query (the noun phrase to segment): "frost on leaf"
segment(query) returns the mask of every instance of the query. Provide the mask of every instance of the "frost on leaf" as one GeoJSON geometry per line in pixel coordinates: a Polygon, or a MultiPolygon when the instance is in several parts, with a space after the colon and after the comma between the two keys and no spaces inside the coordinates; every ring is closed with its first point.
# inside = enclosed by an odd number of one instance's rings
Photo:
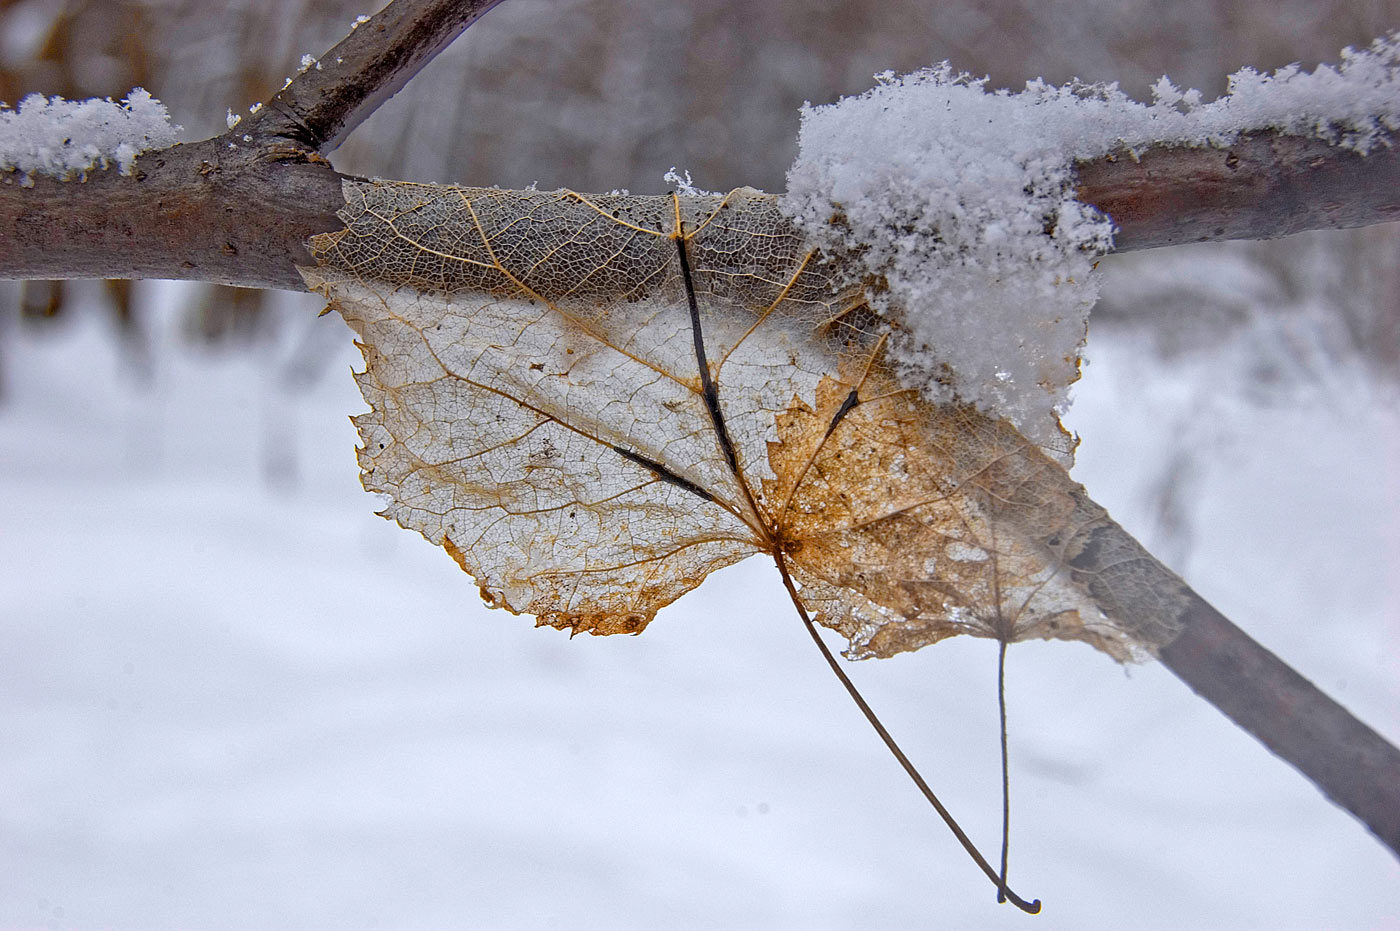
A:
{"type": "Polygon", "coordinates": [[[967,406],[933,404],[897,384],[884,355],[887,334],[842,263],[811,249],[769,196],[745,188],[719,196],[601,196],[376,182],[346,184],[345,229],[312,239],[319,266],[302,272],[358,332],[367,370],[356,377],[371,411],[358,417],[364,485],[389,499],[383,514],[445,548],[477,581],[487,602],[559,628],[602,634],[640,631],[662,607],[699,584],[709,572],[758,552],[782,557],[816,619],[850,638],[853,656],[891,655],[961,632],[1010,639],[1049,637],[1085,640],[1122,658],[1143,642],[1104,619],[1066,567],[1066,557],[1093,526],[1063,469],[1009,426],[967,406]]]}

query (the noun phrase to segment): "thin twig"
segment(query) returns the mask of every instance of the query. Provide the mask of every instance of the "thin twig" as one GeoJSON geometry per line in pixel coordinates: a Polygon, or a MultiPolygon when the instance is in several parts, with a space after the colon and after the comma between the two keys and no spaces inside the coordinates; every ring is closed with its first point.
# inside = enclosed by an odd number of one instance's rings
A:
{"type": "Polygon", "coordinates": [[[353,27],[347,36],[313,65],[305,69],[238,130],[258,138],[270,136],[293,140],[321,154],[335,149],[351,131],[404,86],[425,65],[500,0],[394,0],[380,12],[353,27]]]}
{"type": "Polygon", "coordinates": [[[1009,857],[1009,823],[1010,809],[1009,758],[1005,680],[1006,657],[1008,641],[1004,636],[998,639],[998,680],[997,685],[1000,732],[1001,773],[1002,779],[1002,828],[999,882],[1002,889],[1006,889],[1009,857]]]}

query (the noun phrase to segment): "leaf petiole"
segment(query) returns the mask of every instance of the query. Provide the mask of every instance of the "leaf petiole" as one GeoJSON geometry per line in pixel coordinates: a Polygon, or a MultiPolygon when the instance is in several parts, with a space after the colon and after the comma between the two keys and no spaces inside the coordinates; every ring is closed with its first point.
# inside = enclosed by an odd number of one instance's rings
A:
{"type": "Polygon", "coordinates": [[[775,548],[773,554],[782,579],[791,599],[810,635],[830,667],[887,747],[940,816],[974,861],[998,888],[998,901],[1009,901],[1027,914],[1039,914],[1042,904],[1038,898],[1028,902],[1013,892],[1005,883],[1005,846],[1003,846],[1003,862],[1001,875],[990,865],[932,790],[886,729],[846,674],[822,639],[802,602],[790,575],[781,548],[775,548]]]}

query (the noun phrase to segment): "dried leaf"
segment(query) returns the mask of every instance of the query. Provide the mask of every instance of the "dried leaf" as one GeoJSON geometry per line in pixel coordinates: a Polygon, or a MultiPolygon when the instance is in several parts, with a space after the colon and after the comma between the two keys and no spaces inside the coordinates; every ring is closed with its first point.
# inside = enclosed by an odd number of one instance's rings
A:
{"type": "Polygon", "coordinates": [[[357,379],[371,411],[358,417],[365,487],[389,498],[383,515],[443,546],[478,582],[488,604],[536,616],[540,624],[600,634],[639,632],[662,607],[700,583],[709,572],[759,552],[781,557],[819,621],[849,637],[853,656],[888,656],[962,632],[1011,641],[1039,637],[1084,640],[1121,658],[1155,639],[1108,622],[1067,566],[1101,519],[1058,465],[1009,426],[967,406],[931,404],[896,384],[883,358],[884,334],[859,285],[846,284],[841,257],[823,257],[807,246],[768,195],[742,188],[722,198],[598,196],[377,182],[346,184],[345,229],[312,240],[319,267],[302,271],[359,334],[367,369],[357,379]]]}

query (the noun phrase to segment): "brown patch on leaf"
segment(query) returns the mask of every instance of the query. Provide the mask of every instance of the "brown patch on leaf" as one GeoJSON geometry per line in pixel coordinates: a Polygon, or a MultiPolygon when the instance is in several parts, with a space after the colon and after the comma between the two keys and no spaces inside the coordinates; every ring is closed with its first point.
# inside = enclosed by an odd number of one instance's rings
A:
{"type": "Polygon", "coordinates": [[[853,386],[833,378],[823,379],[813,406],[798,399],[777,418],[779,440],[769,445],[775,478],[765,483],[765,499],[782,503],[776,516],[789,564],[803,599],[823,623],[847,636],[854,656],[891,656],[961,633],[1013,641],[1036,638],[1083,640],[1124,660],[1130,647],[1099,619],[1097,610],[1045,546],[1027,538],[1023,527],[1068,528],[1076,503],[1065,492],[1061,469],[1010,427],[963,405],[934,406],[879,376],[865,379],[859,392],[870,397],[850,409],[831,427],[853,386]]]}

